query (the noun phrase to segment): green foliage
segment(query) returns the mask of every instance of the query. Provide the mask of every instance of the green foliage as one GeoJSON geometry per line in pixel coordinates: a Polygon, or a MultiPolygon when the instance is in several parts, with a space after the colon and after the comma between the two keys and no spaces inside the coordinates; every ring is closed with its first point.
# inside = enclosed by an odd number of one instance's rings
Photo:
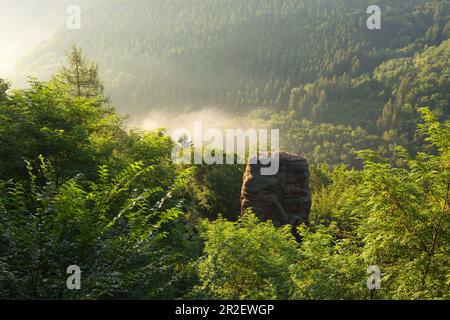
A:
{"type": "Polygon", "coordinates": [[[448,59],[450,52],[450,40],[446,40],[437,46],[426,48],[408,56],[389,60],[379,65],[373,72],[351,78],[347,75],[329,78],[322,78],[312,83],[305,84],[293,89],[290,95],[288,108],[296,119],[307,119],[315,123],[325,123],[349,125],[363,128],[371,133],[384,133],[384,137],[387,142],[402,144],[412,149],[410,142],[413,138],[420,146],[421,142],[415,135],[416,125],[420,117],[418,109],[425,104],[443,119],[448,119],[450,95],[450,73],[448,59]]]}
{"type": "Polygon", "coordinates": [[[218,220],[210,224],[204,233],[205,241],[204,255],[198,265],[200,285],[193,290],[194,297],[226,299],[250,298],[275,299],[448,299],[450,290],[449,284],[450,220],[449,216],[450,200],[450,186],[449,149],[450,127],[449,122],[440,123],[429,109],[420,109],[424,120],[420,127],[420,133],[426,136],[425,141],[437,151],[431,154],[419,153],[412,158],[403,148],[397,148],[397,161],[402,166],[394,166],[391,160],[383,158],[373,151],[360,152],[359,156],[364,159],[364,169],[348,171],[343,165],[332,169],[325,165],[313,166],[311,179],[313,195],[313,203],[310,226],[299,227],[302,240],[299,245],[295,243],[287,228],[275,229],[270,222],[261,223],[249,212],[237,222],[218,220]],[[373,265],[379,266],[382,273],[381,290],[368,290],[366,284],[368,277],[367,268],[373,265]]]}
{"type": "MultiPolygon", "coordinates": [[[[312,221],[320,236],[323,232],[324,225],[333,227],[332,233],[328,230],[325,238],[336,243],[347,243],[341,250],[344,257],[349,254],[347,267],[351,268],[352,262],[364,259],[365,266],[378,265],[381,269],[383,278],[380,292],[372,292],[371,297],[402,299],[420,299],[447,298],[450,291],[448,280],[450,263],[448,253],[450,249],[449,229],[450,225],[449,210],[450,182],[449,154],[450,129],[449,122],[439,123],[437,118],[428,108],[419,109],[424,121],[419,125],[419,129],[432,153],[419,153],[410,157],[404,148],[398,147],[395,164],[391,159],[382,158],[375,151],[366,151],[358,153],[364,161],[364,170],[347,172],[341,167],[330,170],[324,165],[312,169],[313,194],[312,221]]],[[[311,236],[303,233],[305,246],[311,236]]],[[[365,297],[359,293],[350,297],[365,297]]],[[[310,252],[316,253],[321,250],[316,248],[310,252]]],[[[311,293],[303,289],[305,296],[311,293]]],[[[326,266],[334,264],[327,260],[326,266]]],[[[314,285],[320,281],[311,281],[314,285]]],[[[331,276],[326,278],[335,279],[331,276]]]]}
{"type": "Polygon", "coordinates": [[[449,122],[439,123],[428,109],[421,109],[425,122],[419,130],[427,136],[426,140],[439,150],[437,155],[419,153],[414,157],[409,156],[403,148],[397,148],[404,167],[394,167],[385,159],[380,159],[371,152],[360,153],[365,160],[365,170],[361,172],[362,182],[358,185],[359,205],[354,207],[366,221],[359,226],[359,233],[365,244],[364,253],[365,259],[373,264],[378,264],[384,272],[385,284],[384,294],[397,299],[411,298],[416,299],[428,299],[436,297],[448,298],[450,290],[448,279],[450,262],[448,253],[450,249],[450,223],[449,208],[450,186],[449,147],[450,129],[449,122]]]}
{"type": "Polygon", "coordinates": [[[230,165],[205,165],[197,165],[188,169],[183,185],[179,185],[177,192],[178,195],[186,200],[184,203],[185,209],[190,213],[195,216],[205,217],[211,219],[215,219],[220,215],[230,220],[236,220],[240,213],[240,190],[243,174],[245,169],[243,165],[236,164],[230,165]]]}
{"type": "Polygon", "coordinates": [[[34,53],[46,59],[61,56],[68,46],[77,43],[104,66],[108,86],[117,102],[131,107],[127,110],[141,115],[149,105],[166,110],[212,105],[239,112],[239,118],[249,126],[281,129],[281,149],[304,155],[311,164],[312,224],[300,227],[301,242],[295,242],[289,227],[275,228],[271,222],[261,222],[251,211],[239,216],[243,165],[178,165],[170,160],[174,143],[163,128],[152,132],[128,127],[104,95],[98,65],[87,60],[77,46],[73,47],[67,65],[47,83],[31,78],[28,89],[10,90],[9,82],[0,80],[0,299],[180,299],[184,298],[237,299],[450,299],[450,208],[449,40],[449,3],[435,0],[413,0],[405,2],[377,1],[385,11],[380,32],[366,32],[365,19],[366,0],[326,0],[232,1],[211,0],[175,1],[112,0],[95,2],[84,14],[83,34],[63,31],[60,38],[34,53]],[[82,268],[82,291],[69,291],[66,287],[67,267],[75,264],[82,268]],[[381,290],[366,289],[367,267],[377,264],[382,272],[381,290]],[[244,107],[262,107],[249,115],[244,107]]]}
{"type": "Polygon", "coordinates": [[[347,171],[345,166],[341,165],[331,169],[325,165],[316,166],[311,169],[312,181],[316,186],[312,188],[312,196],[311,221],[313,225],[318,225],[330,226],[333,222],[337,228],[337,234],[341,237],[350,237],[354,235],[356,226],[358,222],[359,216],[354,214],[348,204],[350,198],[354,196],[356,187],[355,185],[359,183],[358,174],[354,172],[347,171]]]}
{"type": "MultiPolygon", "coordinates": [[[[64,299],[147,298],[278,299],[449,299],[449,236],[450,122],[439,122],[437,115],[427,108],[418,108],[424,121],[417,126],[428,151],[409,156],[405,148],[397,147],[394,159],[384,158],[374,151],[358,152],[363,161],[363,170],[348,170],[346,165],[332,167],[325,163],[313,165],[311,169],[311,184],[313,203],[310,226],[300,227],[301,243],[295,241],[288,227],[276,228],[269,222],[261,223],[250,211],[234,222],[219,218],[214,221],[200,220],[203,216],[213,220],[220,211],[235,219],[242,166],[182,166],[169,161],[173,143],[163,130],[148,132],[123,129],[121,119],[103,103],[96,100],[71,95],[63,84],[54,80],[47,83],[34,82],[30,89],[8,93],[2,104],[1,136],[16,154],[2,154],[3,178],[0,182],[0,298],[64,299]],[[78,264],[83,271],[82,291],[68,291],[65,285],[67,266],[78,264]],[[365,286],[366,271],[369,265],[378,265],[382,271],[382,289],[369,291],[365,286]],[[32,159],[18,166],[20,157],[32,159]],[[96,174],[82,174],[92,171],[96,165],[96,174]],[[46,157],[38,154],[43,149],[46,157]]],[[[281,117],[271,120],[294,128],[297,122],[281,117]]],[[[303,121],[308,126],[299,137],[309,137],[317,127],[303,121]]],[[[342,154],[351,153],[355,147],[351,144],[342,154]]],[[[354,139],[356,135],[348,128],[348,139],[354,139]]],[[[332,141],[334,131],[321,142],[332,141]]]]}
{"type": "Polygon", "coordinates": [[[413,136],[415,125],[420,115],[417,110],[422,106],[426,105],[442,119],[447,119],[450,112],[449,106],[450,96],[450,67],[448,62],[448,58],[450,54],[450,39],[437,46],[428,48],[412,57],[391,60],[379,66],[374,72],[374,77],[378,83],[383,83],[386,91],[393,92],[388,101],[384,106],[383,111],[378,120],[378,126],[385,130],[390,129],[395,129],[400,133],[406,133],[408,137],[413,136]]]}
{"type": "Polygon", "coordinates": [[[200,260],[198,268],[201,285],[194,289],[195,297],[215,299],[279,299],[288,298],[291,285],[289,267],[297,258],[296,249],[297,245],[288,226],[278,230],[269,222],[261,223],[250,211],[236,222],[231,222],[221,219],[212,222],[205,233],[205,256],[200,260]]]}
{"type": "Polygon", "coordinates": [[[120,142],[125,133],[121,127],[121,120],[110,107],[101,104],[94,99],[80,98],[73,96],[65,85],[56,80],[45,83],[34,80],[30,80],[30,89],[15,91],[9,96],[7,103],[2,103],[0,110],[0,140],[3,147],[3,151],[0,156],[0,177],[24,178],[23,159],[37,159],[40,154],[44,156],[52,163],[59,177],[70,177],[82,172],[91,176],[95,173],[95,169],[98,159],[106,160],[111,157],[114,149],[120,142]]]}
{"type": "MultiPolygon", "coordinates": [[[[170,159],[173,143],[163,130],[148,132],[137,130],[126,130],[123,121],[98,93],[90,97],[73,91],[73,84],[64,83],[56,77],[48,82],[30,81],[30,88],[8,92],[8,84],[2,81],[2,98],[0,102],[0,139],[4,146],[0,161],[0,299],[29,299],[180,298],[191,289],[196,280],[192,262],[200,255],[202,242],[199,238],[195,221],[182,211],[183,198],[173,197],[173,192],[184,177],[182,169],[175,166],[170,159]],[[69,291],[66,286],[67,268],[71,265],[78,265],[82,271],[82,291],[69,291]]],[[[83,59],[82,64],[92,65],[83,59]]]]}
{"type": "Polygon", "coordinates": [[[152,195],[159,192],[159,186],[140,187],[140,179],[154,169],[138,163],[130,165],[115,177],[110,177],[107,167],[101,167],[99,171],[99,182],[83,188],[75,178],[58,186],[51,177],[51,167],[41,158],[40,170],[42,177],[37,177],[29,164],[30,184],[26,186],[3,181],[1,193],[2,241],[0,284],[0,296],[4,298],[60,299],[65,298],[150,298],[173,297],[182,295],[186,284],[177,279],[180,273],[189,274],[189,263],[195,256],[196,248],[193,241],[188,242],[181,237],[194,232],[183,225],[183,213],[177,208],[163,209],[152,201],[152,195]],[[76,264],[83,270],[83,290],[74,293],[66,289],[66,267],[76,264]],[[44,183],[41,187],[35,183],[38,179],[44,183]]]}
{"type": "Polygon", "coordinates": [[[449,299],[449,266],[450,126],[439,108],[416,108],[422,117],[417,136],[423,142],[422,151],[410,156],[405,148],[385,143],[361,128],[323,124],[297,119],[295,111],[267,115],[261,121],[286,131],[283,148],[303,153],[315,163],[311,168],[311,186],[313,202],[310,226],[300,227],[301,243],[295,241],[287,227],[277,229],[269,222],[262,223],[250,211],[234,222],[217,217],[221,212],[232,221],[239,215],[239,194],[243,166],[175,165],[170,157],[174,144],[164,131],[125,130],[122,119],[101,99],[76,96],[67,85],[55,79],[48,82],[31,81],[30,89],[9,91],[9,85],[3,81],[0,105],[0,137],[5,151],[0,156],[0,298],[65,299],[145,298],[284,299],[449,299]],[[65,285],[67,266],[78,264],[83,271],[82,291],[68,291],[65,285]],[[369,291],[365,285],[366,271],[369,265],[378,265],[382,272],[382,289],[369,291]],[[376,150],[360,151],[356,156],[354,151],[368,147],[376,150]]]}
{"type": "Polygon", "coordinates": [[[321,227],[313,232],[304,227],[301,232],[303,238],[300,247],[296,242],[287,226],[277,230],[270,222],[262,223],[249,211],[235,223],[220,219],[209,224],[205,236],[204,256],[198,264],[200,285],[194,288],[191,296],[198,298],[221,299],[360,299],[367,298],[369,293],[365,286],[365,264],[356,245],[347,239],[336,240],[337,229],[335,225],[321,227]]]}
{"type": "Polygon", "coordinates": [[[303,227],[300,233],[302,237],[302,241],[300,254],[296,263],[290,269],[292,279],[295,285],[291,297],[293,299],[299,299],[303,300],[308,299],[333,299],[337,300],[342,299],[365,299],[369,298],[369,291],[366,286],[366,280],[367,278],[365,261],[360,254],[361,250],[351,237],[347,238],[341,238],[339,230],[334,223],[329,226],[320,226],[314,232],[303,227]]]}
{"type": "Polygon", "coordinates": [[[6,82],[5,80],[0,78],[0,101],[2,101],[6,100],[7,96],[7,91],[10,87],[10,83],[6,82]]]}

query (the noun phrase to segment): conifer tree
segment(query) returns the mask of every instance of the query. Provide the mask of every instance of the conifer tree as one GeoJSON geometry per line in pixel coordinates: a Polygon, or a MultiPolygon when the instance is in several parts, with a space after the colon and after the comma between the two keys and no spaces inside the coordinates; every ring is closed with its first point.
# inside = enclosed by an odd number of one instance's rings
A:
{"type": "Polygon", "coordinates": [[[68,56],[68,65],[63,67],[57,77],[64,83],[67,84],[72,88],[72,92],[75,96],[88,98],[103,97],[104,87],[99,77],[99,65],[90,61],[83,55],[82,50],[76,46],[73,46],[71,51],[68,56]]]}

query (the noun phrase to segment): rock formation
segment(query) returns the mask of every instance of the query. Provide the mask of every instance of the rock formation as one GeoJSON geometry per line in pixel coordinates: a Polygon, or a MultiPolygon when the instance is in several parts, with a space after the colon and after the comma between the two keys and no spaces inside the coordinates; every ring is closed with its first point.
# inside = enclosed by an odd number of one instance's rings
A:
{"type": "Polygon", "coordinates": [[[277,175],[261,175],[261,167],[266,167],[259,162],[249,160],[244,176],[241,194],[241,213],[244,213],[250,207],[262,221],[272,220],[275,226],[292,225],[292,230],[295,237],[299,240],[296,227],[303,223],[309,224],[309,217],[311,205],[311,197],[309,189],[309,170],[307,162],[304,158],[290,153],[279,153],[279,169],[277,175]]]}

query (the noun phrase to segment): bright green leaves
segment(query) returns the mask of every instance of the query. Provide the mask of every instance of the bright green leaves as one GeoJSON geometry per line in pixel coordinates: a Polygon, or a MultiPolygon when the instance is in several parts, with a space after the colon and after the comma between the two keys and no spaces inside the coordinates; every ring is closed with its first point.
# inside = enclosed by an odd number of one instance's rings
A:
{"type": "Polygon", "coordinates": [[[314,232],[306,227],[302,227],[300,231],[302,238],[301,247],[299,251],[299,257],[295,265],[291,266],[291,276],[295,285],[292,291],[292,299],[363,299],[368,298],[369,293],[365,284],[367,267],[363,259],[360,254],[361,250],[353,241],[353,239],[346,238],[342,239],[339,235],[340,233],[337,224],[333,223],[329,226],[319,226],[314,232]]]}
{"type": "MultiPolygon", "coordinates": [[[[41,157],[41,165],[39,170],[34,170],[29,163],[30,185],[26,187],[8,182],[1,182],[0,212],[2,236],[0,246],[7,248],[2,254],[2,259],[6,264],[0,272],[0,283],[7,278],[1,278],[3,274],[22,274],[22,282],[15,287],[5,286],[0,287],[0,295],[28,298],[108,297],[119,296],[127,292],[127,296],[133,296],[133,289],[140,285],[143,277],[159,282],[169,281],[176,269],[183,270],[184,263],[189,264],[189,257],[183,264],[177,248],[185,246],[184,242],[174,245],[170,244],[171,239],[181,230],[178,226],[183,218],[183,214],[179,209],[156,205],[155,195],[161,194],[161,187],[141,184],[139,180],[155,171],[150,167],[144,167],[142,162],[132,163],[118,174],[111,176],[106,166],[99,167],[99,182],[87,184],[79,177],[59,184],[55,182],[50,165],[41,157]],[[83,272],[83,284],[85,291],[75,293],[67,291],[65,287],[65,268],[74,264],[80,266],[83,272]],[[165,276],[161,275],[161,266],[167,267],[165,276]],[[24,291],[20,294],[14,293],[15,289],[24,291]]],[[[154,288],[149,281],[147,290],[154,288]]]]}
{"type": "Polygon", "coordinates": [[[394,167],[385,159],[380,159],[370,152],[359,153],[365,160],[365,166],[360,175],[362,179],[354,200],[366,199],[366,203],[358,202],[363,205],[354,207],[359,211],[364,220],[360,225],[359,234],[363,238],[364,246],[363,254],[367,262],[379,265],[386,278],[383,294],[387,297],[400,298],[419,298],[448,297],[450,289],[446,283],[450,266],[449,254],[450,250],[450,222],[449,209],[450,175],[448,163],[449,145],[449,137],[448,123],[439,123],[428,109],[421,109],[425,121],[420,127],[421,132],[426,134],[426,141],[439,150],[438,154],[420,153],[411,158],[402,147],[397,149],[398,161],[403,167],[394,167]]]}
{"type": "Polygon", "coordinates": [[[288,228],[276,229],[271,222],[261,223],[250,211],[237,222],[231,222],[220,219],[210,224],[205,234],[205,256],[199,261],[199,277],[202,284],[193,290],[198,297],[225,299],[277,299],[288,298],[291,285],[289,273],[289,268],[296,260],[297,255],[296,250],[297,245],[288,228]]]}

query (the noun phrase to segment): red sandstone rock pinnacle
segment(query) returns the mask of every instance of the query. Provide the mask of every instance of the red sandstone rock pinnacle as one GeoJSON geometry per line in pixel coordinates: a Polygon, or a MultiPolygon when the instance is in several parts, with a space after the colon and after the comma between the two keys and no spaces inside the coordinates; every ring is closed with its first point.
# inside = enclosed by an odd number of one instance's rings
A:
{"type": "Polygon", "coordinates": [[[249,161],[247,165],[243,180],[243,185],[241,193],[241,213],[243,213],[248,209],[252,209],[262,221],[272,220],[275,226],[279,227],[288,224],[292,225],[293,234],[299,240],[296,227],[303,223],[309,224],[309,218],[311,206],[311,197],[309,187],[309,168],[306,160],[300,156],[289,153],[281,152],[279,155],[279,172],[275,175],[261,175],[261,167],[265,166],[259,163],[253,164],[249,161]]]}

